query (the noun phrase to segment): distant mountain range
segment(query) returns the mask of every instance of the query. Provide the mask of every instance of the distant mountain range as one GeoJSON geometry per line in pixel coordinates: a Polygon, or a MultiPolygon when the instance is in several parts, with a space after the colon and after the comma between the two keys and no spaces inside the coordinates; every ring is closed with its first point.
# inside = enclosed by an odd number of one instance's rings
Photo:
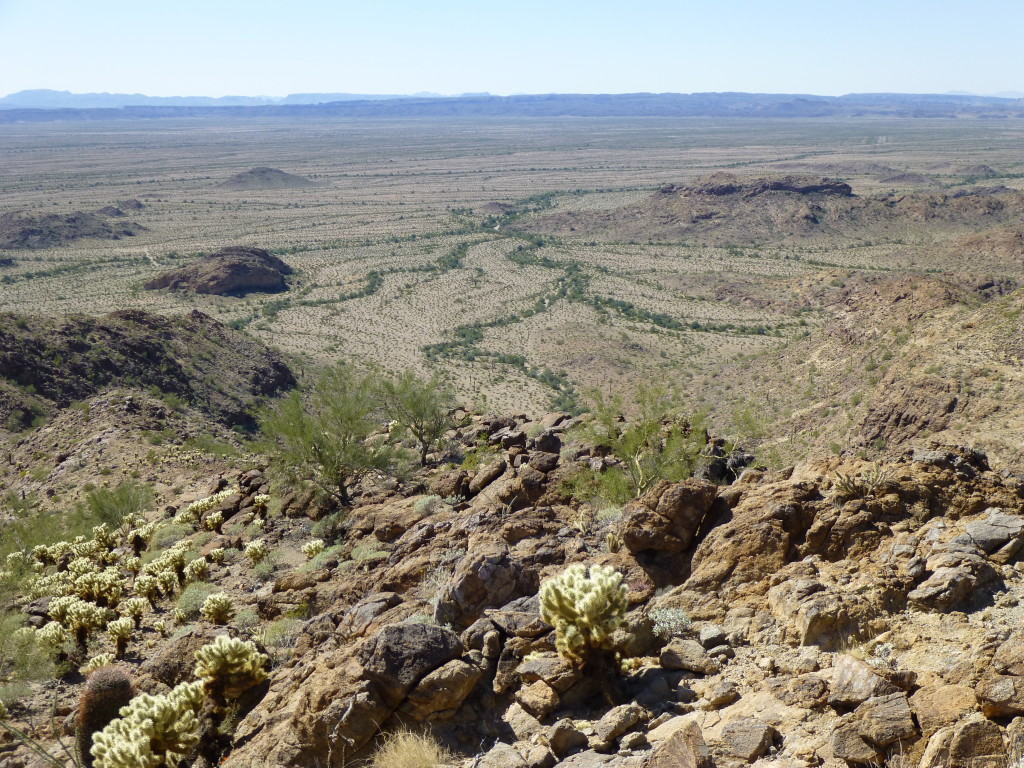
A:
{"type": "Polygon", "coordinates": [[[1024,118],[1024,99],[960,94],[850,94],[838,97],[795,94],[710,93],[556,94],[497,96],[476,93],[452,97],[426,93],[410,96],[331,93],[317,94],[294,94],[280,98],[258,97],[153,97],[118,94],[73,94],[66,92],[40,90],[19,92],[0,99],[0,122],[43,122],[60,120],[148,119],[181,117],[204,118],[286,117],[301,118],[333,117],[350,118],[484,117],[520,116],[525,117],[815,117],[1024,118]]]}

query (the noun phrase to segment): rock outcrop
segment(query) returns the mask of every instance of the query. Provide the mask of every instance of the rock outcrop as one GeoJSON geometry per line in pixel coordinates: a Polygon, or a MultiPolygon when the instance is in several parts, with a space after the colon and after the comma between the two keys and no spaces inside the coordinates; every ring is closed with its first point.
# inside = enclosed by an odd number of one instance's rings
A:
{"type": "Polygon", "coordinates": [[[252,292],[280,292],[288,288],[285,276],[292,273],[292,268],[279,258],[260,248],[233,246],[222,249],[191,264],[165,273],[147,282],[144,287],[149,290],[165,289],[203,294],[240,295],[252,292]]]}

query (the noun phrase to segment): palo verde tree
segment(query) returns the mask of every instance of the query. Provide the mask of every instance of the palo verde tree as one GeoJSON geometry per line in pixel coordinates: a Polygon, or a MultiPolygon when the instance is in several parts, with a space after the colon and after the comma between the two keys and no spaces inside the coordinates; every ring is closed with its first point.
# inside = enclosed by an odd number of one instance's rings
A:
{"type": "Polygon", "coordinates": [[[661,387],[639,387],[637,393],[632,416],[628,419],[623,416],[624,404],[619,394],[607,399],[601,392],[592,392],[592,418],[585,432],[586,438],[598,445],[606,447],[621,463],[621,469],[614,468],[608,473],[621,476],[632,497],[639,497],[659,480],[678,481],[691,476],[708,438],[700,418],[688,418],[683,415],[679,397],[661,387]]]}
{"type": "Polygon", "coordinates": [[[374,374],[357,372],[349,366],[338,365],[327,369],[313,382],[305,396],[295,391],[266,413],[261,422],[261,432],[279,467],[292,478],[309,481],[344,505],[350,504],[349,487],[368,473],[375,471],[387,472],[394,467],[398,458],[397,449],[383,440],[373,441],[368,438],[381,427],[383,413],[374,374]]]}
{"type": "Polygon", "coordinates": [[[381,382],[380,391],[385,411],[389,418],[410,434],[417,443],[420,466],[426,465],[427,456],[441,438],[453,425],[452,414],[456,406],[454,394],[449,386],[436,374],[427,381],[421,379],[408,369],[396,379],[385,379],[381,382]]]}

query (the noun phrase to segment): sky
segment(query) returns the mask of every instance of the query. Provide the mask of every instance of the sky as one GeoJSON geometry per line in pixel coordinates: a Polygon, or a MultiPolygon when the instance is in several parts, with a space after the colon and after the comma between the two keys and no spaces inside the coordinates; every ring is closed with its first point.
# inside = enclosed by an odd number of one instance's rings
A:
{"type": "Polygon", "coordinates": [[[836,94],[871,92],[934,93],[1024,91],[1024,2],[1013,0],[629,0],[618,1],[536,0],[359,0],[248,0],[0,0],[0,96],[27,89],[193,96],[282,96],[291,93],[331,92],[387,94],[488,92],[503,95],[518,93],[734,92],[836,94]]]}

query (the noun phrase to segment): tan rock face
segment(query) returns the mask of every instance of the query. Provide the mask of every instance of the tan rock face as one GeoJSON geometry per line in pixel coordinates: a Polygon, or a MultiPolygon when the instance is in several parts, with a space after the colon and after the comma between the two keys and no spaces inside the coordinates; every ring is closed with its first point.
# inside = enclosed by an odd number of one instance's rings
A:
{"type": "Polygon", "coordinates": [[[716,487],[709,482],[697,480],[688,480],[681,483],[659,482],[639,499],[626,505],[620,528],[623,542],[629,551],[634,554],[650,550],[672,553],[682,552],[691,544],[702,521],[710,509],[716,495],[716,487]]]}

